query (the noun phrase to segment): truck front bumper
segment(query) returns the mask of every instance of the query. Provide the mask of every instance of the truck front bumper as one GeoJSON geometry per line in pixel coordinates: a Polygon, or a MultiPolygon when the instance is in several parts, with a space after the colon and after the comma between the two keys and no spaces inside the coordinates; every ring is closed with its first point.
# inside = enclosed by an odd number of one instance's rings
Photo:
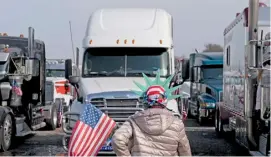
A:
{"type": "Polygon", "coordinates": [[[113,151],[99,151],[98,155],[96,156],[116,156],[115,152],[113,151]]]}

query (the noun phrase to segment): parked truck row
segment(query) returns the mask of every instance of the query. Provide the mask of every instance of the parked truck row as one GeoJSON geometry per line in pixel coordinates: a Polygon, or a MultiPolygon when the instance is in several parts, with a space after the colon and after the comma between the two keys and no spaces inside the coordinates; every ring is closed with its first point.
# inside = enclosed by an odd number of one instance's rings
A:
{"type": "Polygon", "coordinates": [[[261,5],[258,0],[249,0],[249,7],[244,9],[243,12],[239,13],[230,25],[225,28],[224,33],[224,53],[215,53],[220,56],[218,61],[212,61],[215,66],[210,66],[210,68],[214,68],[211,73],[204,74],[204,64],[211,64],[208,60],[212,58],[204,53],[190,55],[190,61],[185,66],[191,70],[184,70],[182,75],[183,79],[191,81],[191,90],[189,101],[190,114],[195,113],[200,123],[203,121],[202,117],[206,116],[206,113],[211,113],[218,136],[223,136],[227,134],[227,138],[231,138],[241,145],[247,148],[252,156],[270,156],[270,66],[270,8],[265,5],[261,5]],[[197,58],[203,62],[198,66],[197,58]],[[211,77],[212,81],[206,81],[211,77]]]}
{"type": "MultiPolygon", "coordinates": [[[[256,156],[263,155],[270,155],[270,7],[259,5],[259,0],[250,0],[249,7],[235,17],[232,23],[224,30],[224,52],[199,52],[193,53],[187,58],[175,58],[173,36],[173,17],[163,9],[125,8],[119,9],[101,9],[94,12],[88,20],[86,31],[83,41],[84,52],[79,56],[79,48],[76,54],[76,61],[74,65],[71,59],[63,60],[45,60],[45,43],[34,38],[34,29],[29,26],[29,34],[26,39],[22,34],[18,37],[11,37],[4,33],[0,38],[0,120],[1,124],[0,133],[0,145],[2,150],[6,151],[11,147],[16,136],[25,136],[35,130],[46,127],[52,130],[61,125],[66,135],[62,138],[65,151],[75,123],[78,119],[86,104],[90,102],[115,120],[117,125],[121,125],[129,116],[144,109],[140,98],[131,91],[137,89],[133,81],[143,83],[142,73],[154,78],[158,69],[162,78],[166,79],[170,75],[175,75],[170,85],[174,86],[182,84],[181,88],[175,91],[184,96],[180,99],[169,101],[168,108],[175,112],[177,116],[181,116],[183,110],[187,111],[189,115],[196,118],[201,125],[208,120],[212,121],[219,136],[229,135],[242,145],[248,148],[251,154],[256,156]],[[83,63],[79,68],[79,59],[83,63]]],[[[100,155],[109,154],[114,154],[112,147],[107,145],[100,150],[100,155]]]]}
{"type": "MultiPolygon", "coordinates": [[[[189,90],[183,91],[174,91],[186,93],[184,99],[176,100],[169,103],[169,108],[181,115],[180,110],[187,110],[191,116],[195,116],[200,124],[209,119],[213,121],[218,135],[223,136],[225,132],[230,131],[234,139],[242,145],[247,147],[252,155],[270,155],[270,109],[270,81],[266,84],[268,75],[262,76],[263,71],[268,71],[269,75],[271,70],[263,67],[263,61],[270,63],[270,59],[263,59],[264,53],[267,57],[270,53],[270,7],[263,6],[259,7],[259,0],[250,0],[249,8],[240,13],[230,25],[224,30],[224,52],[199,52],[190,54],[189,58],[174,59],[174,52],[172,22],[172,16],[162,9],[138,9],[134,8],[118,9],[102,9],[93,13],[88,22],[85,36],[83,40],[83,51],[81,75],[72,75],[68,69],[70,62],[66,63],[66,77],[73,84],[79,86],[78,98],[72,104],[71,112],[64,114],[63,119],[63,129],[66,134],[63,139],[63,144],[66,150],[71,130],[83,109],[85,102],[90,102],[99,108],[120,124],[124,122],[128,116],[144,108],[140,104],[140,98],[129,91],[136,88],[131,81],[142,82],[141,73],[143,72],[150,77],[155,76],[155,71],[160,68],[162,78],[175,73],[174,80],[171,85],[175,85],[187,83],[189,90]],[[257,97],[262,98],[256,106],[256,97],[257,90],[262,92],[257,97]]],[[[101,149],[100,154],[115,154],[110,146],[101,149]]]]}

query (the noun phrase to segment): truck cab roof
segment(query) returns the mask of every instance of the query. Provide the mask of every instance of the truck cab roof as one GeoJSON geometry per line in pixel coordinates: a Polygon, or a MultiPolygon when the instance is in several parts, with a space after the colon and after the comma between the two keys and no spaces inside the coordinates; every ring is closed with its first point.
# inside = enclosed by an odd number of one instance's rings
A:
{"type": "Polygon", "coordinates": [[[223,52],[204,52],[200,53],[196,53],[190,54],[190,58],[192,59],[193,64],[191,64],[191,66],[195,66],[212,65],[223,65],[223,52]]]}
{"type": "Polygon", "coordinates": [[[173,42],[172,37],[172,17],[169,13],[162,9],[150,8],[111,8],[107,9],[101,9],[94,12],[88,21],[85,37],[83,41],[83,48],[96,47],[171,47],[173,42]]]}
{"type": "MultiPolygon", "coordinates": [[[[243,19],[244,19],[244,24],[243,22],[244,27],[248,27],[248,13],[249,9],[247,8],[245,8],[242,13],[238,14],[237,15],[235,19],[224,29],[224,35],[225,35],[229,32],[243,19]]],[[[259,7],[259,14],[258,25],[270,25],[270,7],[259,7]]]]}

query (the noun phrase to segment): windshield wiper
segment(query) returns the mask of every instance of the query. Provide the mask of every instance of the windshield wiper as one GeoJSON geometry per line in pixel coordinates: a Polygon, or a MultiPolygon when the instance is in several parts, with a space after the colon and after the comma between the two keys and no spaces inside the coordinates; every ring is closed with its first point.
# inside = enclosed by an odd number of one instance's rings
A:
{"type": "Polygon", "coordinates": [[[108,73],[106,73],[102,71],[103,72],[90,72],[84,75],[89,76],[108,76],[106,74],[108,73]]]}
{"type": "Polygon", "coordinates": [[[113,75],[117,76],[121,76],[124,75],[124,71],[120,70],[115,70],[111,72],[109,72],[108,71],[107,76],[115,76],[113,75]]]}
{"type": "Polygon", "coordinates": [[[124,75],[124,72],[120,72],[119,70],[114,70],[116,71],[109,72],[105,71],[95,72],[90,72],[87,74],[85,75],[90,76],[114,76],[114,75],[118,76],[122,74],[124,75]]]}
{"type": "Polygon", "coordinates": [[[133,70],[131,71],[127,71],[127,75],[133,75],[138,76],[142,76],[142,72],[143,73],[146,75],[151,77],[152,76],[156,76],[156,74],[155,73],[151,71],[137,70],[133,70]]]}

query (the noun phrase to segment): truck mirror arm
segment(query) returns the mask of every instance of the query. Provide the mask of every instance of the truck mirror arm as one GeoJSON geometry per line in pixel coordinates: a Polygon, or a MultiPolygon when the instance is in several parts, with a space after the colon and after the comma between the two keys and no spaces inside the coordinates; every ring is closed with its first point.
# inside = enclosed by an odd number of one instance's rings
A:
{"type": "Polygon", "coordinates": [[[83,97],[78,97],[77,100],[78,102],[83,103],[83,97]]]}
{"type": "Polygon", "coordinates": [[[182,79],[182,81],[177,85],[182,85],[186,80],[187,82],[187,79],[182,79]]]}
{"type": "Polygon", "coordinates": [[[82,104],[83,102],[83,97],[81,97],[78,90],[79,88],[79,84],[75,83],[76,84],[71,84],[74,86],[77,96],[77,101],[81,102],[82,104]]]}
{"type": "Polygon", "coordinates": [[[185,81],[186,80],[182,80],[182,81],[178,83],[176,81],[173,85],[173,87],[180,85],[182,85],[185,81]]]}

